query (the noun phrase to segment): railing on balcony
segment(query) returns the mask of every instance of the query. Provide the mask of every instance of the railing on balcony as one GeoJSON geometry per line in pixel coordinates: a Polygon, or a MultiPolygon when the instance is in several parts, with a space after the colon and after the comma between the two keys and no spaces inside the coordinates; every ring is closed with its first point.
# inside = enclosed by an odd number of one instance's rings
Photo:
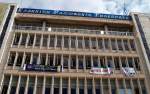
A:
{"type": "MultiPolygon", "coordinates": [[[[78,29],[64,28],[56,28],[50,27],[46,27],[42,30],[44,31],[49,31],[60,32],[64,32],[79,33],[83,33],[98,34],[103,34],[114,35],[129,36],[133,36],[133,32],[128,32],[130,31],[125,32],[113,31],[109,31],[105,32],[107,31],[98,30],[94,30],[82,29],[78,29]]],[[[43,27],[29,26],[13,26],[13,29],[24,30],[38,30],[36,31],[41,30],[43,29],[41,28],[43,27]]]]}

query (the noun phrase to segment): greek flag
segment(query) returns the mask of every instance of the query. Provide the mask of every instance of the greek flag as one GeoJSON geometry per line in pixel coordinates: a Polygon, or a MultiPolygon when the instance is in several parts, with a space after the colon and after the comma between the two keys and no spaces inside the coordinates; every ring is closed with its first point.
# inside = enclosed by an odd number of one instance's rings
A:
{"type": "Polygon", "coordinates": [[[124,10],[123,15],[127,15],[127,11],[124,3],[124,10]]]}

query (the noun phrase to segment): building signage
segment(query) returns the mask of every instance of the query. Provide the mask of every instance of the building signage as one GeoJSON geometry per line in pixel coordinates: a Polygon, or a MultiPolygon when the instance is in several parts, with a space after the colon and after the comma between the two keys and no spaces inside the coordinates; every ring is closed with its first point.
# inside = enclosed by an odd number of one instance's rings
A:
{"type": "Polygon", "coordinates": [[[60,15],[75,16],[90,17],[104,18],[115,19],[129,20],[133,20],[131,18],[131,16],[121,15],[105,14],[98,13],[94,13],[80,12],[66,11],[52,10],[48,10],[40,9],[36,9],[22,8],[18,8],[17,12],[20,13],[30,13],[41,14],[45,14],[60,15]]]}
{"type": "Polygon", "coordinates": [[[28,64],[24,64],[24,66],[23,70],[36,71],[41,71],[54,72],[62,72],[63,71],[63,67],[61,66],[54,66],[42,65],[38,65],[28,64]]]}
{"type": "Polygon", "coordinates": [[[122,67],[124,76],[136,76],[136,74],[134,68],[123,68],[122,67]]]}
{"type": "Polygon", "coordinates": [[[105,68],[99,67],[92,67],[90,71],[90,73],[97,74],[114,74],[113,68],[109,67],[105,68]]]}

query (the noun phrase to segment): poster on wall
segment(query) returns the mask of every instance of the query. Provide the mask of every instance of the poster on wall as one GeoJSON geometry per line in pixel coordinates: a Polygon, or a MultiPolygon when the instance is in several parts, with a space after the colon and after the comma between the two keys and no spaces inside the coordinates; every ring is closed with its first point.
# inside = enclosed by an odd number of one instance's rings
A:
{"type": "Polygon", "coordinates": [[[124,76],[136,76],[136,74],[134,68],[122,68],[124,76]]]}
{"type": "Polygon", "coordinates": [[[104,68],[102,67],[92,67],[90,71],[90,73],[95,74],[114,74],[114,72],[113,68],[109,67],[104,68]]]}

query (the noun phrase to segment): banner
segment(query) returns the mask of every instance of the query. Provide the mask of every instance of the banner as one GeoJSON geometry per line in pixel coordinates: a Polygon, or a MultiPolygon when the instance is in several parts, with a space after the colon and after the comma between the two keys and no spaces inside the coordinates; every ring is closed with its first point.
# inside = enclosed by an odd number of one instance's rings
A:
{"type": "Polygon", "coordinates": [[[63,67],[61,66],[54,66],[42,65],[38,65],[28,64],[24,64],[24,66],[23,70],[36,71],[42,71],[55,72],[62,72],[63,71],[63,67]]]}
{"type": "Polygon", "coordinates": [[[99,67],[92,67],[90,71],[90,73],[97,74],[114,74],[113,68],[109,67],[105,68],[99,67]]]}
{"type": "Polygon", "coordinates": [[[123,68],[122,67],[124,76],[136,76],[136,74],[134,68],[123,68]]]}

